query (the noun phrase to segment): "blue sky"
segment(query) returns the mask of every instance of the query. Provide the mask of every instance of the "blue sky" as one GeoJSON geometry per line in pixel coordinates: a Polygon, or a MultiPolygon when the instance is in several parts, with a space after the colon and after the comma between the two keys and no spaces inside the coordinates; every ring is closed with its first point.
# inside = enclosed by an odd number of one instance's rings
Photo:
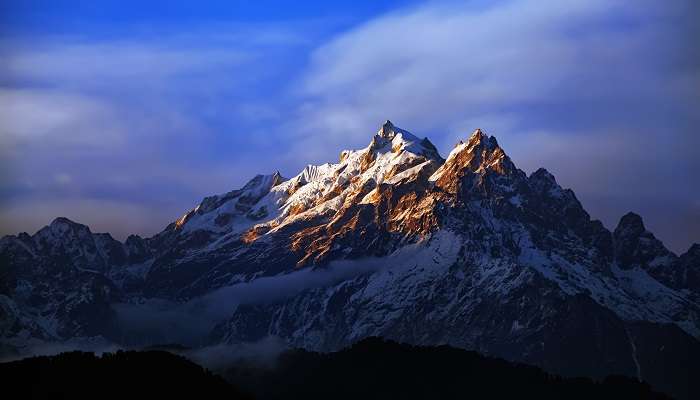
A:
{"type": "Polygon", "coordinates": [[[0,233],[33,232],[60,214],[123,238],[127,233],[154,234],[205,196],[237,188],[255,174],[280,170],[286,177],[296,174],[305,164],[335,161],[341,149],[364,147],[384,118],[432,140],[445,156],[455,142],[478,127],[496,136],[517,165],[528,173],[543,165],[565,186],[573,188],[590,213],[612,229],[621,215],[630,210],[643,214],[648,227],[676,251],[684,251],[691,242],[700,242],[700,138],[700,51],[691,38],[700,36],[693,17],[697,7],[690,2],[573,0],[565,1],[501,1],[459,2],[339,2],[243,1],[239,2],[7,1],[0,3],[0,137],[0,233]]]}

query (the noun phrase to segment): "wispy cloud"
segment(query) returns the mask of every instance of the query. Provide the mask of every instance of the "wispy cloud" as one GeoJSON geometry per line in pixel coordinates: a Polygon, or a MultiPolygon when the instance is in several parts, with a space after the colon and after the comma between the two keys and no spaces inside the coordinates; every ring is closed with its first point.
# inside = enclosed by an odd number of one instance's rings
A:
{"type": "Polygon", "coordinates": [[[13,146],[39,143],[55,145],[86,145],[99,147],[116,144],[121,138],[114,129],[124,129],[119,124],[104,127],[99,133],[88,131],[102,121],[115,121],[114,110],[102,101],[88,96],[50,89],[0,89],[0,118],[3,122],[0,126],[1,139],[4,146],[13,146]]]}
{"type": "Polygon", "coordinates": [[[319,142],[314,134],[302,143],[306,152],[324,154],[328,146],[356,140],[386,118],[431,137],[444,152],[458,139],[478,126],[497,136],[519,166],[530,171],[543,165],[553,171],[564,185],[573,187],[593,214],[613,227],[620,215],[632,208],[645,213],[649,224],[678,251],[700,236],[700,212],[691,200],[700,197],[700,186],[692,184],[700,171],[698,130],[700,120],[692,105],[700,103],[700,82],[700,61],[689,34],[696,29],[691,16],[696,7],[689,2],[676,3],[604,1],[506,1],[472,6],[459,3],[435,3],[379,17],[324,44],[313,53],[311,65],[298,89],[307,101],[300,111],[301,131],[322,132],[326,140],[319,142]],[[663,223],[668,205],[673,204],[678,216],[695,224],[691,237],[663,223]],[[617,201],[600,201],[614,196],[617,201]]]}
{"type": "MultiPolygon", "coordinates": [[[[152,342],[185,344],[189,346],[202,346],[207,344],[216,325],[224,322],[231,317],[240,305],[265,304],[283,301],[306,290],[319,290],[350,279],[358,279],[381,270],[390,264],[384,259],[367,258],[355,260],[344,260],[331,262],[325,269],[306,269],[276,276],[262,277],[252,281],[219,288],[209,293],[182,303],[159,299],[150,299],[139,304],[123,303],[113,304],[119,324],[126,341],[137,344],[152,342]]],[[[420,250],[410,247],[391,255],[398,261],[392,265],[408,265],[420,250]]]]}
{"type": "Polygon", "coordinates": [[[172,48],[154,43],[118,42],[76,42],[64,42],[40,44],[29,51],[17,50],[11,53],[5,64],[6,73],[10,78],[49,83],[62,86],[74,85],[83,88],[87,86],[110,87],[116,84],[139,85],[154,83],[181,75],[224,68],[234,68],[249,61],[252,55],[236,49],[207,48],[203,49],[178,47],[172,48]]]}
{"type": "Polygon", "coordinates": [[[154,233],[205,195],[230,190],[261,171],[262,165],[252,160],[265,160],[263,148],[270,140],[249,133],[263,123],[279,118],[275,97],[268,99],[258,91],[272,93],[285,68],[292,68],[284,57],[308,45],[305,30],[280,25],[275,27],[260,24],[194,28],[186,33],[169,31],[102,38],[67,36],[48,36],[29,41],[24,38],[5,39],[0,45],[4,61],[0,69],[0,157],[4,167],[0,177],[0,229],[2,234],[37,229],[58,215],[70,216],[99,230],[110,230],[122,237],[132,229],[143,234],[154,233]]]}

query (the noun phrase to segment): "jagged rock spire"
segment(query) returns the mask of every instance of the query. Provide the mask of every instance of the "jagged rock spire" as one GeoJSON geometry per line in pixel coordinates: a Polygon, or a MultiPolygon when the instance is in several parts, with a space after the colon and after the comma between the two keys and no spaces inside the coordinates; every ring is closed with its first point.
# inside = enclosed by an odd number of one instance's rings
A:
{"type": "Polygon", "coordinates": [[[466,142],[460,142],[452,151],[443,165],[431,178],[442,189],[450,193],[456,193],[461,185],[462,177],[471,174],[505,176],[515,175],[517,179],[523,179],[525,174],[518,170],[509,158],[498,144],[495,138],[486,134],[480,129],[476,129],[470,136],[466,142]]]}
{"type": "Polygon", "coordinates": [[[272,175],[272,182],[271,187],[274,187],[285,181],[287,181],[286,180],[279,171],[280,170],[276,170],[272,175]]]}
{"type": "Polygon", "coordinates": [[[643,220],[641,216],[633,212],[629,212],[621,218],[615,231],[616,237],[621,237],[625,236],[628,237],[641,235],[646,229],[644,225],[643,220]]]}
{"type": "Polygon", "coordinates": [[[380,128],[377,134],[381,137],[386,139],[390,139],[393,138],[396,133],[396,128],[388,118],[380,128]]]}
{"type": "Polygon", "coordinates": [[[490,136],[486,134],[478,127],[470,136],[467,142],[467,148],[472,149],[478,146],[485,146],[487,149],[492,150],[500,149],[500,148],[496,139],[494,136],[490,136]]]}
{"type": "Polygon", "coordinates": [[[476,128],[470,136],[468,140],[468,142],[477,141],[475,140],[480,140],[484,137],[486,136],[480,128],[476,128]]]}
{"type": "Polygon", "coordinates": [[[649,263],[658,257],[673,256],[655,236],[645,228],[642,218],[637,213],[629,212],[622,217],[614,231],[613,235],[616,261],[621,268],[630,268],[637,266],[647,269],[649,268],[649,263]]]}

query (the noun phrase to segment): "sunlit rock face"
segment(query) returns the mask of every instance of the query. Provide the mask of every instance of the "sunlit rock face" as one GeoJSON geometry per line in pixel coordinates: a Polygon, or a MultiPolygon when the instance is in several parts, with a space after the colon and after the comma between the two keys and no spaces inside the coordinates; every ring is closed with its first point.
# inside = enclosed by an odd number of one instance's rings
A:
{"type": "Polygon", "coordinates": [[[34,235],[7,236],[0,241],[0,335],[4,349],[20,349],[34,342],[99,337],[118,342],[124,337],[113,307],[114,302],[137,304],[157,299],[178,304],[213,298],[220,302],[242,302],[212,322],[205,338],[209,343],[255,341],[270,335],[278,336],[294,346],[330,351],[371,335],[420,344],[447,343],[541,366],[567,374],[603,375],[621,373],[665,383],[658,359],[670,370],[687,371],[693,361],[685,355],[697,351],[700,332],[700,245],[677,257],[645,229],[641,217],[627,213],[613,233],[591,218],[571,190],[562,188],[551,173],[542,168],[529,175],[518,169],[495,138],[477,129],[443,158],[428,139],[418,137],[386,121],[363,149],[341,151],[338,163],[308,166],[289,180],[277,173],[257,176],[239,189],[205,199],[152,238],[129,237],[124,244],[61,217],[34,235]],[[268,296],[256,295],[256,300],[215,296],[243,283],[256,287],[257,282],[298,282],[297,276],[305,276],[297,291],[287,287],[268,296]]]}

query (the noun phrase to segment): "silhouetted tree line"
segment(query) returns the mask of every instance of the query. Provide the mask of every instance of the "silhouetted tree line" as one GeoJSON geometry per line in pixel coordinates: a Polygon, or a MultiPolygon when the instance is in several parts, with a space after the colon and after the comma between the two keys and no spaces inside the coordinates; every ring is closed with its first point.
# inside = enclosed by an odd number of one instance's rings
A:
{"type": "Polygon", "coordinates": [[[420,347],[397,343],[377,338],[368,338],[340,352],[326,354],[296,350],[281,355],[275,368],[256,368],[252,366],[236,366],[225,371],[224,375],[229,382],[255,394],[260,399],[528,399],[668,399],[664,395],[654,392],[647,384],[628,377],[612,376],[600,382],[585,378],[564,378],[545,372],[539,368],[482,356],[474,352],[445,346],[433,347],[420,347]]]}
{"type": "Polygon", "coordinates": [[[282,353],[275,365],[264,367],[252,362],[239,362],[221,372],[227,381],[183,357],[162,351],[120,351],[97,356],[91,353],[73,352],[52,356],[35,357],[0,365],[3,393],[13,395],[5,398],[50,399],[131,399],[137,398],[248,399],[507,399],[515,398],[558,399],[664,399],[669,398],[654,391],[646,384],[627,377],[611,376],[600,382],[585,378],[564,378],[547,373],[538,368],[482,356],[474,352],[444,346],[423,348],[370,337],[342,351],[331,353],[319,353],[295,350],[282,353]]]}
{"type": "Polygon", "coordinates": [[[70,352],[52,356],[35,357],[13,362],[0,364],[3,399],[132,399],[252,399],[228,383],[222,378],[183,357],[162,351],[119,351],[115,353],[105,353],[101,356],[85,352],[70,352]]]}

